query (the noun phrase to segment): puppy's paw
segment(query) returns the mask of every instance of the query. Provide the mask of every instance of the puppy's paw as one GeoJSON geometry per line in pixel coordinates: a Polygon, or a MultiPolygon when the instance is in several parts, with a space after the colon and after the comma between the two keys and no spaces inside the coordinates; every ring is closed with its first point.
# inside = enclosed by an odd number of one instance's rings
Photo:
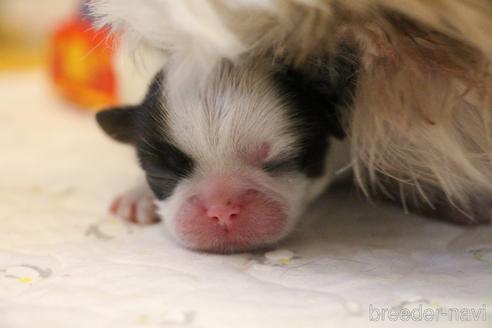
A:
{"type": "Polygon", "coordinates": [[[151,224],[159,221],[159,218],[156,213],[156,208],[154,204],[155,199],[151,191],[146,187],[138,187],[130,190],[121,195],[114,200],[110,207],[110,212],[116,216],[128,221],[140,224],[151,224]]]}

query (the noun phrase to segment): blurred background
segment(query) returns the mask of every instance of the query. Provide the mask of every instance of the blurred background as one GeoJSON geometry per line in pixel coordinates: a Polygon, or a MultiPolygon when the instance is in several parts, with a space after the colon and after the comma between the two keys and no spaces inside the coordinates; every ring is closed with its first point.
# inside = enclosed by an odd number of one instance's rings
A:
{"type": "Polygon", "coordinates": [[[84,238],[87,227],[104,218],[113,197],[132,186],[141,175],[132,147],[119,145],[103,134],[95,122],[94,115],[97,110],[109,106],[139,102],[146,92],[148,83],[162,62],[147,50],[129,54],[124,50],[117,36],[111,36],[106,29],[96,30],[88,14],[86,2],[78,0],[0,0],[0,231],[7,232],[0,236],[0,249],[43,243],[52,243],[61,238],[65,243],[84,238]]]}
{"type": "Polygon", "coordinates": [[[46,74],[58,96],[80,109],[94,110],[119,103],[131,103],[139,101],[147,87],[147,82],[155,72],[158,65],[151,55],[143,51],[138,56],[140,64],[136,63],[136,56],[127,55],[120,47],[117,36],[110,36],[107,30],[93,28],[91,18],[88,13],[86,1],[76,0],[0,0],[0,72],[35,70],[41,70],[46,74]]]}
{"type": "Polygon", "coordinates": [[[31,67],[37,65],[46,60],[49,40],[53,32],[61,23],[78,10],[79,4],[78,0],[48,0],[44,1],[28,0],[0,0],[0,66],[3,70],[8,69],[14,69],[31,67]]]}

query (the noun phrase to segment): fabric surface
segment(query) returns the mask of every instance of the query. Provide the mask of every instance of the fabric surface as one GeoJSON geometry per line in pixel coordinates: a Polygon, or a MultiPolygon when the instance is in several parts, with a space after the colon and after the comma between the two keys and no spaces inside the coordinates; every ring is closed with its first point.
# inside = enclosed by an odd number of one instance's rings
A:
{"type": "Polygon", "coordinates": [[[476,318],[449,316],[433,317],[433,326],[492,327],[492,227],[464,228],[405,214],[395,207],[370,204],[351,190],[339,188],[328,193],[310,209],[297,233],[275,249],[232,255],[214,255],[188,251],[175,244],[160,226],[140,227],[126,225],[106,213],[112,197],[130,187],[140,176],[132,150],[109,140],[98,130],[90,113],[74,109],[57,99],[42,72],[0,74],[0,328],[17,327],[266,327],[369,327],[422,326],[418,316],[407,321],[376,318],[379,309],[437,309],[482,310],[476,318]]]}

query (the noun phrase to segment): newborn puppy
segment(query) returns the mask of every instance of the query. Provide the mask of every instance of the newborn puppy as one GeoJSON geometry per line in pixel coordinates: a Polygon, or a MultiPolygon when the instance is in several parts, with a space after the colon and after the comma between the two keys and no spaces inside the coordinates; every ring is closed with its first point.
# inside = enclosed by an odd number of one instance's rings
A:
{"type": "Polygon", "coordinates": [[[188,248],[218,252],[242,251],[272,244],[287,236],[301,216],[308,203],[317,197],[332,179],[336,171],[348,164],[348,147],[345,143],[339,113],[350,100],[350,92],[353,88],[356,65],[354,59],[340,56],[335,59],[311,64],[311,69],[300,71],[268,60],[243,58],[235,64],[224,60],[202,81],[191,87],[187,84],[178,85],[175,81],[181,78],[179,69],[169,64],[155,77],[144,100],[140,105],[109,109],[98,113],[97,121],[106,133],[115,139],[135,145],[141,166],[145,172],[148,187],[141,187],[116,201],[111,209],[124,217],[145,223],[153,221],[154,215],[152,200],[155,196],[156,210],[175,239],[188,248]]]}

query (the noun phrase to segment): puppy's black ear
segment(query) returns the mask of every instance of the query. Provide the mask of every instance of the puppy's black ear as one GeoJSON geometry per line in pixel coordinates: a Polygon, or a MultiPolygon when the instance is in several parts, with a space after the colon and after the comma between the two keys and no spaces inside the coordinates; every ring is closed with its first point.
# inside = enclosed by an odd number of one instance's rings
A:
{"type": "Polygon", "coordinates": [[[162,82],[164,78],[164,73],[161,69],[156,75],[152,81],[145,97],[141,104],[130,106],[122,106],[110,108],[97,113],[96,116],[96,120],[101,127],[109,136],[118,141],[126,143],[136,143],[137,139],[137,122],[149,113],[159,109],[162,105],[161,104],[162,82]]]}
{"type": "Polygon", "coordinates": [[[311,122],[319,122],[323,130],[334,137],[341,138],[345,137],[346,131],[341,118],[344,110],[350,107],[355,89],[358,66],[358,53],[355,49],[345,45],[340,45],[335,54],[331,56],[310,59],[301,67],[280,63],[276,78],[282,89],[300,111],[296,117],[309,117],[311,122]]]}
{"type": "Polygon", "coordinates": [[[136,116],[140,106],[125,106],[123,107],[114,107],[101,111],[96,114],[96,119],[101,128],[112,138],[120,142],[129,143],[134,143],[136,139],[136,116]]]}

